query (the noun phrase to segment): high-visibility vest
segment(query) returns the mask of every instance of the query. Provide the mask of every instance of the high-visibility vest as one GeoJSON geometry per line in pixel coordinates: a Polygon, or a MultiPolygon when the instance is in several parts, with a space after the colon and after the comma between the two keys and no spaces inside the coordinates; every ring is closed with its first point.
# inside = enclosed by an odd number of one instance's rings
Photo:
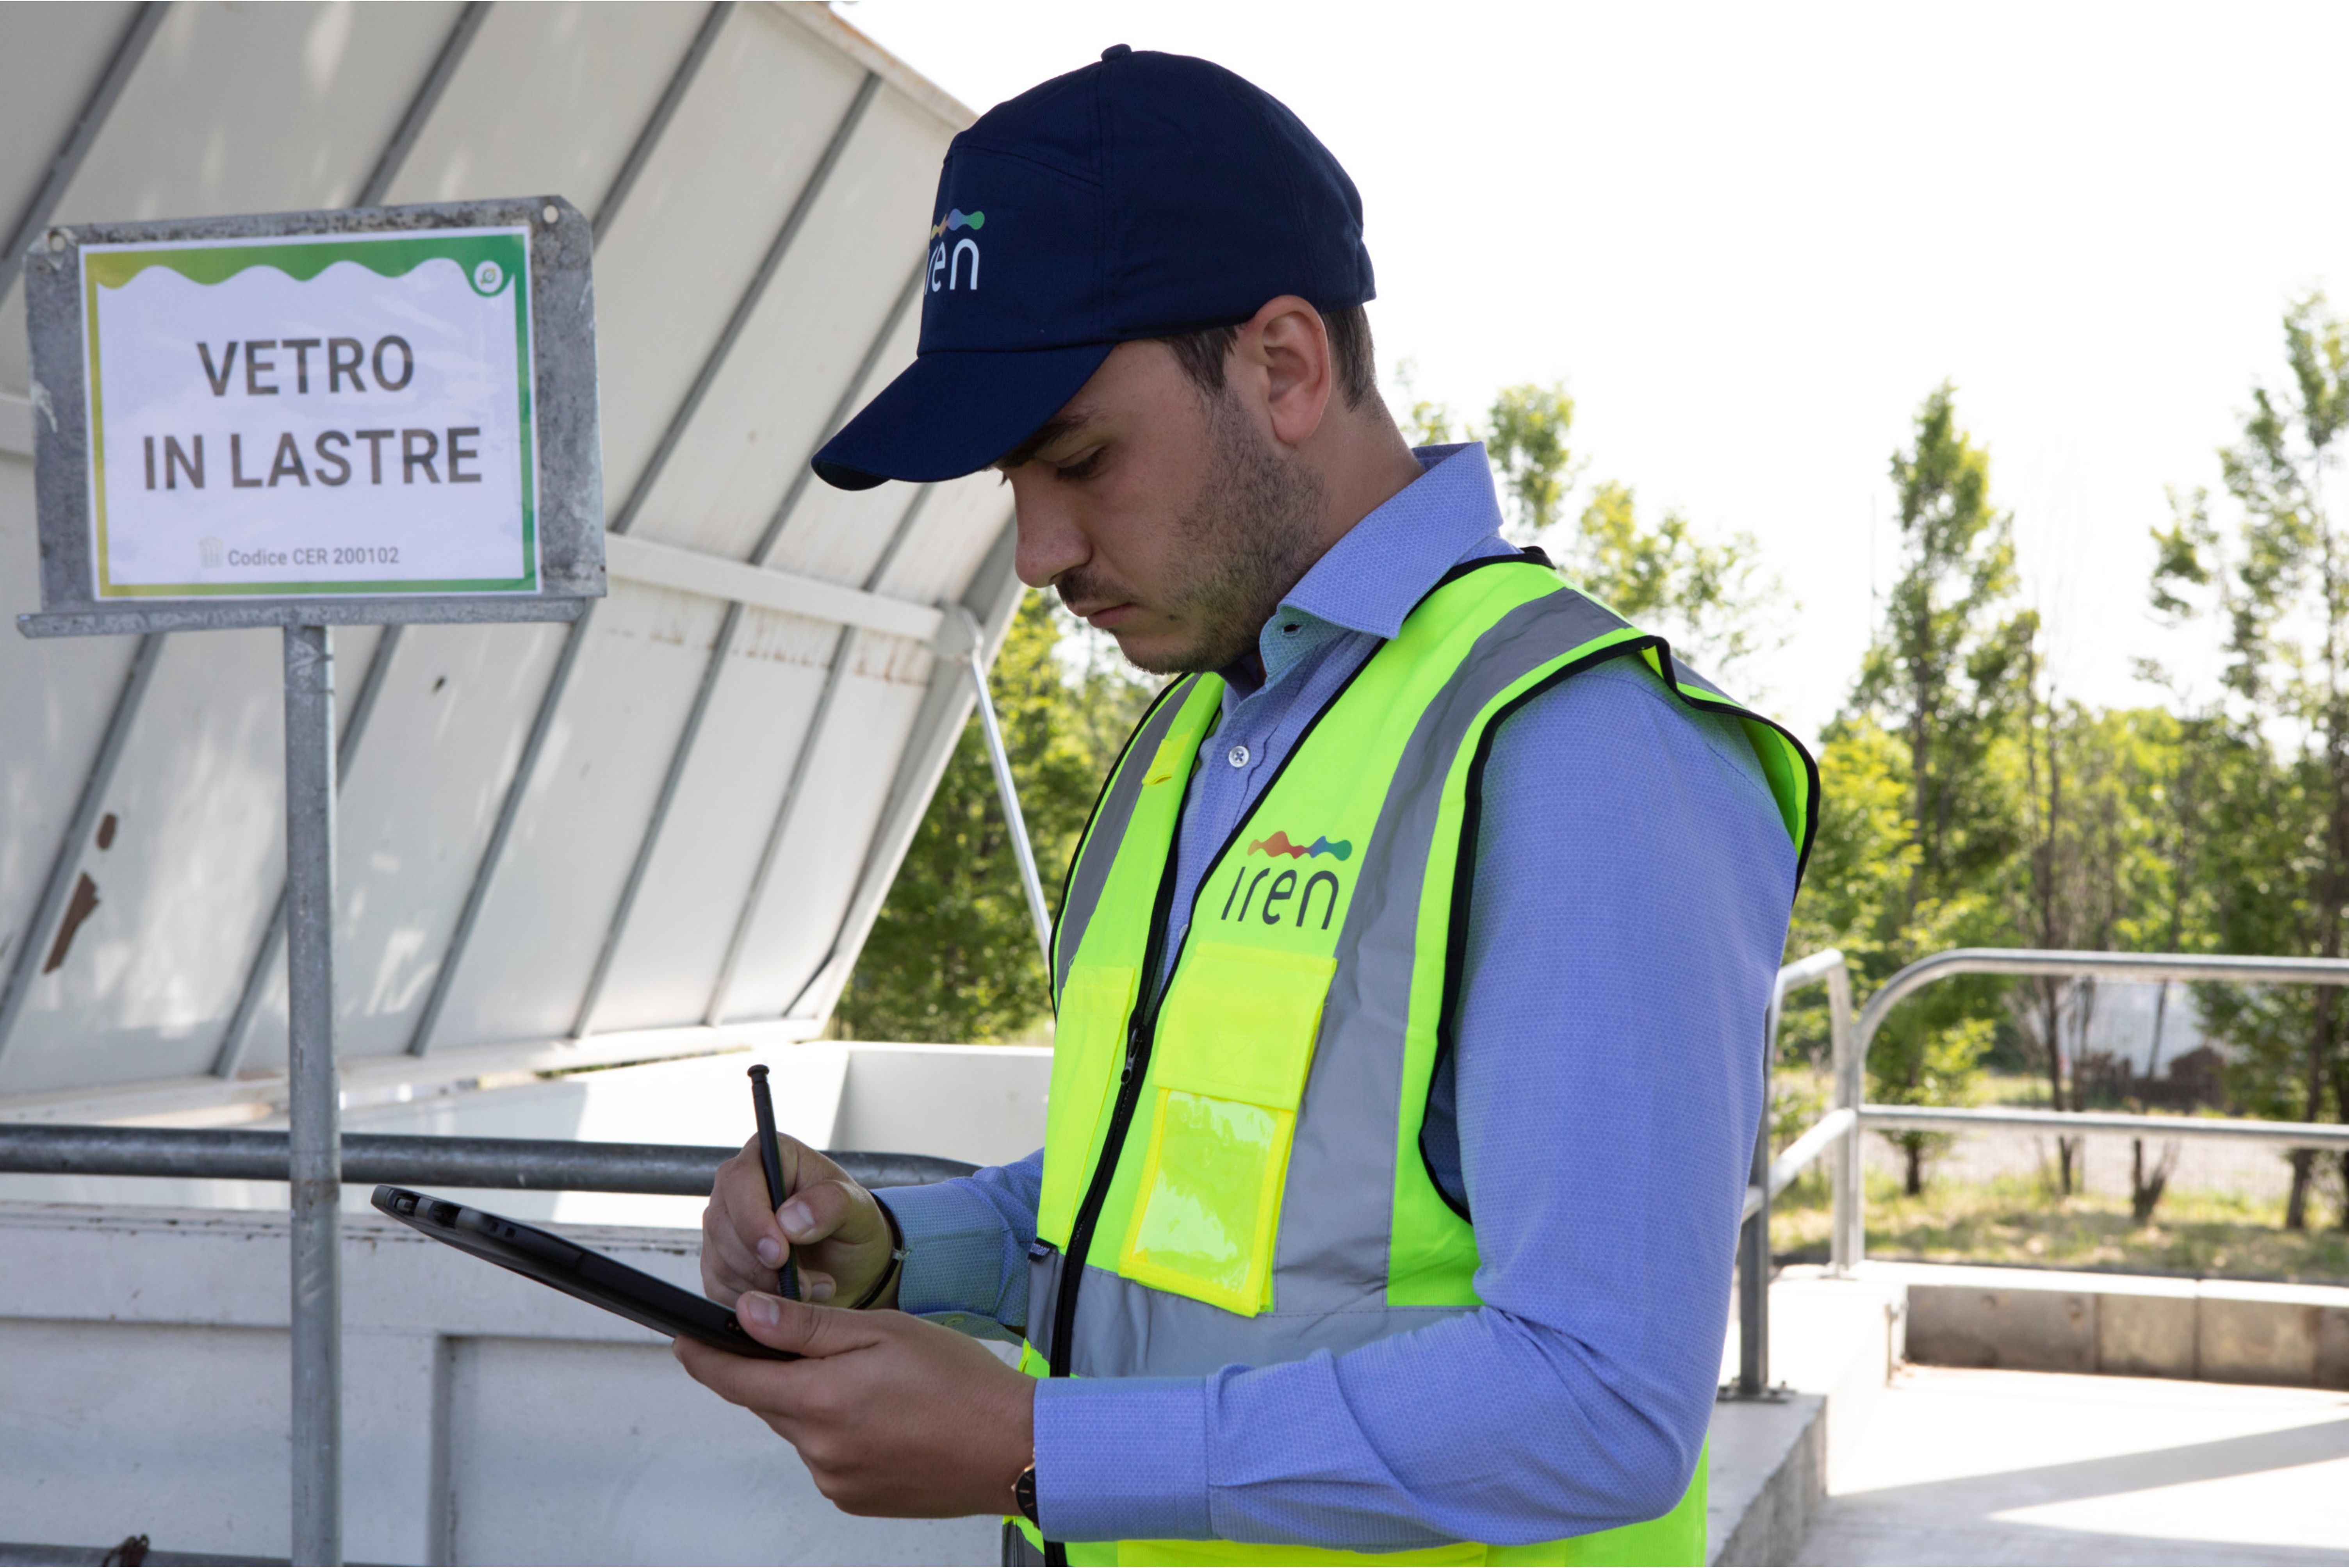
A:
{"type": "MultiPolygon", "coordinates": [[[[1530,556],[1471,563],[1440,583],[1313,721],[1200,879],[1169,984],[1151,1000],[1169,931],[1177,825],[1195,761],[1219,710],[1224,682],[1198,675],[1171,684],[1138,727],[1103,790],[1071,871],[1052,949],[1057,1023],[1023,1366],[1035,1376],[1192,1376],[1340,1352],[1477,1308],[1475,1231],[1433,1178],[1419,1142],[1431,1082],[1450,1041],[1476,845],[1481,769],[1498,721],[1559,681],[1611,658],[1640,658],[1690,709],[1731,716],[1743,725],[1800,856],[1816,822],[1817,771],[1801,745],[1676,662],[1662,639],[1640,632],[1530,556]]],[[[1659,1520],[1531,1546],[1460,1545],[1379,1554],[1216,1542],[1051,1542],[1050,1557],[1074,1563],[1702,1563],[1706,1532],[1702,1456],[1683,1499],[1659,1520]]]]}

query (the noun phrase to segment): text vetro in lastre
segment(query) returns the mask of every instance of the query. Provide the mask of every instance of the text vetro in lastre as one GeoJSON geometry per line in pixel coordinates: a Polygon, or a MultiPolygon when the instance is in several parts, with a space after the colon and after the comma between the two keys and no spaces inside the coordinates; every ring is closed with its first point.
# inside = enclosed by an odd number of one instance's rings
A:
{"type": "Polygon", "coordinates": [[[101,594],[161,597],[319,593],[512,593],[536,590],[524,242],[513,232],[504,260],[482,253],[482,232],[459,231],[448,254],[429,253],[431,236],[337,237],[331,258],[276,242],[228,256],[182,246],[164,255],[194,255],[193,265],[114,263],[110,283],[101,248],[84,297],[92,314],[93,537],[101,594]],[[388,240],[398,252],[368,253],[388,240]]]}

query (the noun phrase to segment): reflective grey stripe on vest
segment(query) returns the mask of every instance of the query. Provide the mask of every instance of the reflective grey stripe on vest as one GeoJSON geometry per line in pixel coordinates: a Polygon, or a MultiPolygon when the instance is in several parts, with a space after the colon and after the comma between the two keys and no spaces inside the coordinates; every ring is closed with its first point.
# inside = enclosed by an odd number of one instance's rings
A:
{"type": "Polygon", "coordinates": [[[1054,996],[1058,997],[1101,897],[1117,851],[1122,842],[1152,761],[1195,687],[1195,678],[1185,678],[1164,694],[1127,747],[1071,870],[1054,940],[1054,996]]]}
{"type": "MultiPolygon", "coordinates": [[[[1565,590],[1516,607],[1486,631],[1418,721],[1403,750],[1369,841],[1336,953],[1337,965],[1297,1126],[1279,1223],[1271,1310],[1250,1319],[1087,1266],[1075,1316],[1070,1368],[1077,1376],[1188,1376],[1236,1363],[1267,1366],[1319,1350],[1341,1351],[1471,1310],[1464,1306],[1391,1307],[1386,1304],[1397,1122],[1421,899],[1446,777],[1482,713],[1507,687],[1535,669],[1627,624],[1578,593],[1565,590]]],[[[1062,1259],[1056,1253],[1030,1275],[1030,1304],[1052,1302],[1062,1259]]],[[[1116,841],[1095,833],[1105,854],[1116,841]]],[[[1031,1339],[1048,1326],[1030,1323],[1031,1339]]]]}
{"type": "MultiPolygon", "coordinates": [[[[1076,1376],[1200,1376],[1234,1364],[1262,1366],[1303,1358],[1319,1349],[1338,1354],[1475,1310],[1462,1305],[1392,1307],[1376,1301],[1345,1312],[1314,1315],[1284,1308],[1250,1319],[1195,1300],[1152,1288],[1089,1264],[1085,1270],[1075,1331],[1076,1351],[1071,1366],[1076,1376]],[[1123,1366],[1109,1357],[1132,1358],[1123,1366]]],[[[1030,1265],[1031,1319],[1026,1336],[1041,1355],[1050,1357],[1050,1312],[1065,1258],[1057,1251],[1030,1265]]]]}

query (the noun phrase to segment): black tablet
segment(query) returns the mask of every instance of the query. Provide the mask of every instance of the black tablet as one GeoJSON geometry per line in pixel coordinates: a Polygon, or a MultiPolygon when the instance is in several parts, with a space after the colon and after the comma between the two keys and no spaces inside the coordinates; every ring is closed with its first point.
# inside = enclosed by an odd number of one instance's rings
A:
{"type": "Polygon", "coordinates": [[[667,1336],[688,1337],[732,1354],[759,1358],[791,1360],[797,1356],[761,1345],[743,1330],[731,1312],[700,1296],[533,1226],[446,1200],[390,1185],[378,1185],[372,1196],[373,1207],[434,1239],[528,1277],[667,1336]]]}

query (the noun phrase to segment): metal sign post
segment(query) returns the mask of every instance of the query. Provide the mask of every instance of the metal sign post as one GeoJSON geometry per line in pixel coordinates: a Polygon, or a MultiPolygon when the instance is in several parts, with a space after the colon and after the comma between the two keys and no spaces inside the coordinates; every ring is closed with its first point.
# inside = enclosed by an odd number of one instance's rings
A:
{"type": "Polygon", "coordinates": [[[305,624],[284,628],[288,942],[288,1046],[291,1236],[291,1323],[293,1562],[333,1564],[342,1563],[339,1265],[340,1103],[334,1041],[336,999],[332,934],[336,889],[334,701],[330,627],[305,624]]]}
{"type": "Polygon", "coordinates": [[[292,1561],[341,1562],[339,1209],[341,1177],[333,938],[336,902],[335,624],[574,621],[605,589],[589,222],[560,197],[507,201],[49,229],[26,253],[24,280],[33,365],[42,610],[17,617],[26,635],[150,634],[233,627],[278,626],[284,638],[289,1035],[292,1561]]]}

